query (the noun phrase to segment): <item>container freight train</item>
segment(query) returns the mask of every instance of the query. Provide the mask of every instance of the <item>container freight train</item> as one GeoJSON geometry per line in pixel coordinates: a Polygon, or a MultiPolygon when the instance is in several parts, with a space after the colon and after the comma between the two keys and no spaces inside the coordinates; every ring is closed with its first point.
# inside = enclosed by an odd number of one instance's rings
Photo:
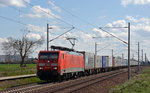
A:
{"type": "MultiPolygon", "coordinates": [[[[101,72],[109,71],[118,69],[123,68],[125,68],[127,65],[127,60],[122,60],[121,58],[117,57],[112,57],[114,58],[107,56],[96,56],[92,53],[84,52],[77,52],[70,49],[65,48],[61,47],[52,46],[51,48],[56,49],[58,50],[48,51],[40,51],[38,56],[37,69],[37,76],[42,80],[50,80],[59,79],[59,80],[63,79],[67,79],[73,77],[77,77],[85,75],[89,75],[101,72]],[[97,59],[96,61],[93,59],[97,59]]],[[[131,65],[137,65],[137,63],[135,60],[131,60],[133,61],[131,65]]]]}

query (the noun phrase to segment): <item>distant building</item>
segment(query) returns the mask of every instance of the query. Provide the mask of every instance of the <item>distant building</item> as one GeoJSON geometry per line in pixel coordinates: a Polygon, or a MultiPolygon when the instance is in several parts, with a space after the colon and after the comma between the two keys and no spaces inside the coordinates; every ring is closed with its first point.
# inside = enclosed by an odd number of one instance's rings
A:
{"type": "MultiPolygon", "coordinates": [[[[21,60],[21,59],[20,55],[0,55],[0,62],[4,62],[2,63],[9,62],[20,62],[21,60]]],[[[27,60],[29,58],[27,57],[24,59],[27,60]]]]}

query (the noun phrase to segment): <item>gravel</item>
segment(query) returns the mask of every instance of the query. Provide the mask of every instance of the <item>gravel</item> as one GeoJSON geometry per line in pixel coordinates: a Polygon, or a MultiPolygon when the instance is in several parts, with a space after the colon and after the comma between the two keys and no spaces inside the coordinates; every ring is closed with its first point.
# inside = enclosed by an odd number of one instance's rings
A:
{"type": "MultiPolygon", "coordinates": [[[[117,85],[123,83],[128,80],[128,73],[127,72],[120,75],[118,75],[103,81],[104,82],[97,83],[88,87],[84,88],[84,89],[76,91],[75,93],[111,93],[112,89],[117,85]]],[[[135,74],[135,70],[132,70],[132,74],[135,74]]]]}

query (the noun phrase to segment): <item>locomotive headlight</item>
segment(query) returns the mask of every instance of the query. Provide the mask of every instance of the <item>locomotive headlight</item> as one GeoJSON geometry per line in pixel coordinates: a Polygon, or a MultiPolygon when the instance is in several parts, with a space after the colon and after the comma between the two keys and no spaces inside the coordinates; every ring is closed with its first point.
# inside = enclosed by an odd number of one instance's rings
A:
{"type": "Polygon", "coordinates": [[[44,69],[42,68],[44,67],[39,67],[40,70],[44,69]]]}
{"type": "Polygon", "coordinates": [[[57,68],[58,67],[54,67],[52,68],[56,70],[57,68]]]}

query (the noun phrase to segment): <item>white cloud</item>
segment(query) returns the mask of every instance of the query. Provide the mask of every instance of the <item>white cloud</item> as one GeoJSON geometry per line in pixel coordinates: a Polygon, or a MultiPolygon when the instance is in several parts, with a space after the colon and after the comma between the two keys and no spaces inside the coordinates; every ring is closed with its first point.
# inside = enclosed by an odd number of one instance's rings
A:
{"type": "Polygon", "coordinates": [[[112,26],[117,27],[126,27],[127,25],[126,21],[124,20],[119,20],[112,22],[112,26]]]}
{"type": "Polygon", "coordinates": [[[126,16],[126,19],[135,23],[139,22],[138,21],[138,20],[131,16],[126,16]]]}
{"type": "Polygon", "coordinates": [[[28,33],[27,36],[27,38],[35,40],[36,39],[37,40],[41,39],[41,36],[38,34],[32,33],[28,33]]]}
{"type": "Polygon", "coordinates": [[[150,4],[150,0],[121,0],[121,5],[126,6],[130,4],[137,5],[141,5],[150,4]]]}
{"type": "Polygon", "coordinates": [[[89,34],[82,32],[77,32],[74,34],[72,35],[80,39],[85,43],[86,43],[92,40],[93,38],[93,34],[89,34]]]}
{"type": "Polygon", "coordinates": [[[140,17],[139,22],[141,22],[147,25],[150,25],[150,19],[148,18],[141,18],[140,17]]]}
{"type": "Polygon", "coordinates": [[[25,16],[27,16],[31,18],[41,18],[43,16],[39,14],[28,14],[25,16]]]}
{"type": "Polygon", "coordinates": [[[53,19],[55,18],[59,18],[60,20],[61,17],[57,15],[55,15],[55,14],[51,12],[51,10],[47,8],[43,8],[39,5],[35,5],[37,6],[33,6],[31,9],[32,14],[31,12],[31,14],[27,14],[25,15],[31,18],[45,18],[45,17],[53,19]]]}
{"type": "MultiPolygon", "coordinates": [[[[114,21],[111,23],[106,24],[106,27],[127,27],[127,24],[126,20],[116,20],[118,21],[114,21]]],[[[118,29],[112,28],[111,31],[118,32],[119,31],[120,33],[120,30],[125,31],[127,29],[121,28],[120,29],[116,28],[118,29]]],[[[110,30],[110,29],[109,28],[109,30],[110,30]]]]}
{"type": "Polygon", "coordinates": [[[0,7],[13,6],[21,7],[25,7],[25,3],[26,2],[30,2],[30,0],[0,0],[0,7]],[[24,2],[24,1],[25,1],[25,2],[24,2]]]}
{"type": "Polygon", "coordinates": [[[121,32],[116,35],[119,37],[128,37],[128,33],[126,32],[121,32]]]}
{"type": "MultiPolygon", "coordinates": [[[[111,55],[110,51],[112,51],[109,49],[114,49],[114,52],[118,54],[114,56],[116,56],[121,55],[116,52],[124,53],[126,56],[126,50],[121,50],[127,47],[126,46],[118,40],[114,38],[108,38],[110,39],[105,38],[93,39],[93,37],[106,37],[110,36],[106,33],[102,31],[97,28],[93,28],[94,33],[87,33],[79,31],[70,32],[55,40],[51,42],[50,41],[50,45],[63,46],[71,48],[72,47],[69,41],[64,38],[65,37],[73,37],[77,38],[77,40],[74,49],[79,50],[90,52],[94,52],[94,46],[95,42],[101,43],[98,45],[98,49],[101,49],[106,46],[108,46],[110,47],[107,47],[101,51],[100,50],[99,55],[111,55]],[[110,46],[109,45],[110,43],[110,46]]],[[[131,22],[131,44],[136,43],[145,37],[144,33],[147,32],[149,32],[150,30],[147,29],[150,29],[148,24],[149,24],[148,18],[143,18],[145,17],[140,18],[136,18],[132,16],[125,16],[125,18],[121,20],[117,20],[107,24],[110,27],[114,27],[112,26],[119,27],[120,27],[127,26],[127,22],[129,21],[133,21],[131,22]],[[132,22],[136,22],[134,25],[132,22]],[[144,34],[142,34],[138,33],[140,32],[144,34]]],[[[105,30],[108,31],[114,35],[122,39],[123,40],[127,41],[127,29],[125,28],[121,29],[119,28],[118,31],[115,31],[111,29],[105,30]]],[[[143,48],[148,50],[149,46],[149,39],[146,39],[143,44],[146,44],[142,46],[144,47],[143,48]]],[[[60,30],[56,32],[58,34],[56,35],[49,33],[50,35],[50,39],[54,38],[63,32],[64,31],[60,30]]],[[[41,49],[46,49],[46,42],[42,47],[41,49]]],[[[42,33],[46,37],[46,32],[42,33]]],[[[130,48],[133,49],[137,49],[134,47],[130,48]]],[[[51,26],[54,28],[55,28],[55,26],[51,26]]],[[[53,31],[52,29],[51,33],[53,31]]],[[[44,39],[46,40],[46,38],[44,39]]],[[[57,26],[56,27],[57,29],[57,26]]]]}
{"type": "MultiPolygon", "coordinates": [[[[66,37],[73,37],[77,39],[75,45],[75,47],[74,48],[79,51],[79,50],[83,51],[92,52],[94,51],[94,47],[93,49],[94,45],[95,42],[92,37],[94,36],[94,34],[90,34],[79,31],[77,31],[73,33],[68,33],[63,36],[66,37]]],[[[70,47],[71,49],[72,46],[69,41],[65,39],[60,38],[58,39],[57,39],[53,42],[51,42],[51,45],[57,45],[61,46],[70,47]]]]}
{"type": "Polygon", "coordinates": [[[136,23],[140,23],[148,25],[150,25],[150,19],[148,18],[143,18],[145,17],[139,18],[135,18],[131,16],[126,16],[126,19],[132,22],[136,23]]]}
{"type": "MultiPolygon", "coordinates": [[[[126,24],[128,20],[129,21],[131,22],[131,29],[130,27],[131,31],[131,43],[135,43],[136,41],[136,43],[143,40],[143,39],[147,39],[144,41],[146,41],[144,46],[143,48],[148,50],[149,44],[145,44],[149,42],[150,26],[150,20],[149,18],[141,17],[143,18],[138,18],[131,16],[126,16],[125,19],[121,20],[123,21],[118,20],[111,23],[109,23],[106,25],[110,27],[117,26],[125,26],[125,24],[128,25],[126,24]]],[[[112,29],[110,31],[120,38],[122,38],[122,40],[126,40],[127,42],[127,35],[128,37],[127,29],[119,29],[116,31],[112,29]]]]}
{"type": "Polygon", "coordinates": [[[28,24],[28,28],[29,32],[31,29],[31,31],[40,32],[45,32],[46,30],[46,28],[44,27],[37,26],[30,24],[28,24]]]}
{"type": "Polygon", "coordinates": [[[150,26],[148,25],[142,24],[139,24],[131,26],[132,31],[145,31],[150,32],[150,26]]]}
{"type": "Polygon", "coordinates": [[[0,43],[7,42],[8,41],[7,38],[0,38],[0,43]]]}
{"type": "Polygon", "coordinates": [[[143,18],[145,17],[139,18],[135,18],[131,16],[126,16],[126,19],[137,24],[133,25],[131,25],[132,32],[133,31],[145,31],[150,32],[150,19],[148,18],[143,18]]]}
{"type": "Polygon", "coordinates": [[[55,3],[49,0],[48,3],[52,6],[52,10],[53,9],[60,13],[61,11],[61,9],[59,7],[54,4],[55,3]]]}

